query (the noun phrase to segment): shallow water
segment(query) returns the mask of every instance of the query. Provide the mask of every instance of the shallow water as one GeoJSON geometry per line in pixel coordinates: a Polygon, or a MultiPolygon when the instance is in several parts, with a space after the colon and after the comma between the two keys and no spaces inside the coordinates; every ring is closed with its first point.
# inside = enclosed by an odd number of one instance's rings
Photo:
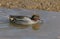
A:
{"type": "Polygon", "coordinates": [[[59,39],[56,37],[60,36],[60,12],[50,12],[52,11],[48,12],[50,11],[37,10],[33,10],[19,9],[12,9],[0,8],[0,39],[59,39]],[[8,19],[9,15],[18,15],[31,16],[33,14],[36,13],[40,15],[42,20],[44,20],[44,23],[39,25],[36,25],[35,26],[35,27],[31,25],[29,26],[23,26],[14,24],[10,24],[8,19]],[[38,26],[39,29],[35,30],[34,28],[36,28],[36,26],[38,26]]]}

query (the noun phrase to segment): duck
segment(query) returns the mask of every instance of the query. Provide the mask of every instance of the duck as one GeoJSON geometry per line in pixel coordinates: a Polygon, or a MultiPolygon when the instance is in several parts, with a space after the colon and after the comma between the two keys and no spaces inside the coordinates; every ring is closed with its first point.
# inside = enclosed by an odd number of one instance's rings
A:
{"type": "Polygon", "coordinates": [[[10,21],[12,21],[17,24],[28,25],[30,25],[38,23],[40,20],[40,16],[35,14],[30,17],[26,16],[16,16],[10,17],[10,21]]]}

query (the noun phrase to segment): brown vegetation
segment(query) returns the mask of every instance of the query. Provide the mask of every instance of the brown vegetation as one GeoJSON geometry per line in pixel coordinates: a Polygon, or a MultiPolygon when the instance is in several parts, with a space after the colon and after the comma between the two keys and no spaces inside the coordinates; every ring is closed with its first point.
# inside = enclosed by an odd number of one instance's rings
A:
{"type": "Polygon", "coordinates": [[[54,11],[60,11],[60,0],[0,0],[0,7],[13,8],[20,8],[33,9],[45,10],[54,11]]]}

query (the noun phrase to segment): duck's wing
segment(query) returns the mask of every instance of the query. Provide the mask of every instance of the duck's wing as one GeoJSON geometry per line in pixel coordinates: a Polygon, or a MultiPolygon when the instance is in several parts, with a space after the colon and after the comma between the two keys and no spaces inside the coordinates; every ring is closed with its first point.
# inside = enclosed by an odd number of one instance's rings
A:
{"type": "Polygon", "coordinates": [[[24,16],[14,15],[10,15],[10,17],[22,19],[25,17],[26,17],[28,16],[24,16]]]}
{"type": "Polygon", "coordinates": [[[31,21],[32,20],[28,17],[24,17],[22,18],[16,18],[17,20],[25,22],[31,21]]]}
{"type": "Polygon", "coordinates": [[[28,24],[30,22],[30,18],[26,17],[22,18],[24,19],[18,19],[20,20],[15,23],[22,24],[28,24]]]}

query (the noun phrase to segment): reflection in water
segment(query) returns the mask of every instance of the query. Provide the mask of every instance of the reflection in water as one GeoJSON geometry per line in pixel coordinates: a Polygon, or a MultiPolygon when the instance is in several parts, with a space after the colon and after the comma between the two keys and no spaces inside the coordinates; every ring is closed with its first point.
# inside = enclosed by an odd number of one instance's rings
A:
{"type": "MultiPolygon", "coordinates": [[[[23,25],[12,23],[10,23],[10,27],[16,28],[19,29],[25,29],[29,27],[28,25],[23,25]]],[[[29,26],[31,26],[33,30],[39,30],[40,28],[40,24],[38,22],[37,24],[31,25],[29,26]]]]}
{"type": "Polygon", "coordinates": [[[33,30],[39,30],[40,28],[40,24],[38,22],[36,25],[35,23],[32,27],[33,30]]]}
{"type": "Polygon", "coordinates": [[[29,27],[27,26],[18,24],[10,23],[9,26],[12,27],[20,29],[25,29],[29,27]]]}
{"type": "Polygon", "coordinates": [[[33,25],[23,25],[12,23],[8,22],[4,22],[0,24],[0,30],[4,30],[15,29],[26,29],[30,27],[31,26],[32,29],[35,30],[39,30],[40,28],[40,24],[38,23],[33,25]]]}

